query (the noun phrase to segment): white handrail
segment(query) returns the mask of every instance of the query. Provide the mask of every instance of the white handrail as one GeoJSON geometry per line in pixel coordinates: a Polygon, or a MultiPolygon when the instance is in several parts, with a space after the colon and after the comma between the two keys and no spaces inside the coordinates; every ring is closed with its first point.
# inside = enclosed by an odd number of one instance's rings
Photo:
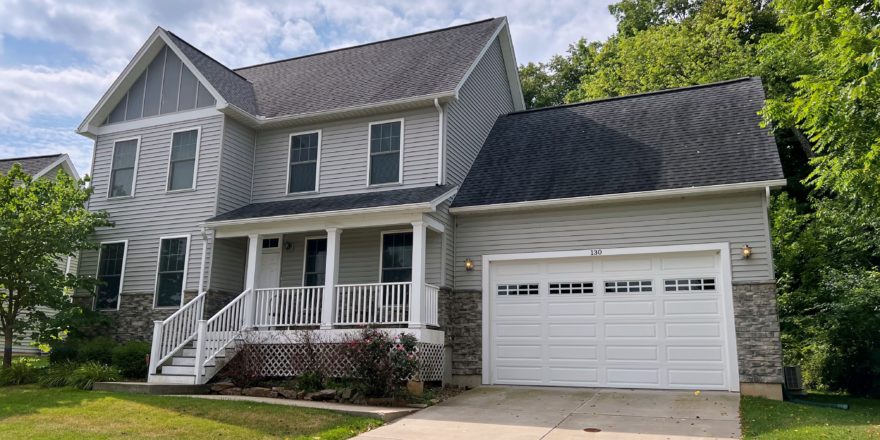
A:
{"type": "Polygon", "coordinates": [[[202,377],[204,373],[204,365],[211,361],[233,341],[245,329],[253,325],[254,304],[252,290],[248,289],[231,301],[207,321],[198,322],[198,337],[196,343],[196,351],[194,372],[198,383],[202,383],[202,377]]]}
{"type": "Polygon", "coordinates": [[[389,324],[402,324],[408,322],[411,290],[412,282],[399,282],[395,283],[372,283],[336,285],[336,306],[334,323],[342,325],[389,324]]]}
{"type": "Polygon", "coordinates": [[[259,327],[302,326],[311,326],[320,325],[321,317],[322,298],[324,287],[320,286],[308,287],[289,287],[257,289],[255,296],[256,309],[254,326],[259,327]]]}
{"type": "Polygon", "coordinates": [[[163,321],[154,321],[154,328],[150,359],[149,374],[155,374],[159,366],[171,357],[180,349],[192,340],[196,335],[198,322],[202,317],[207,292],[202,292],[163,321]]]}
{"type": "Polygon", "coordinates": [[[425,319],[425,324],[431,326],[439,326],[438,317],[438,307],[439,287],[431,284],[425,284],[423,306],[424,311],[423,314],[423,319],[425,319]]]}

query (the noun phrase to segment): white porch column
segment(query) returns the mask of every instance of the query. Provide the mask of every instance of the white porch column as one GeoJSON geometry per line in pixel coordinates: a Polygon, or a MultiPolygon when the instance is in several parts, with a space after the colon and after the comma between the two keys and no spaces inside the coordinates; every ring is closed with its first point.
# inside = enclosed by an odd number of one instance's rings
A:
{"type": "Polygon", "coordinates": [[[255,304],[253,300],[259,273],[259,269],[261,245],[260,235],[251,233],[248,237],[248,247],[245,286],[245,290],[250,290],[251,292],[245,304],[245,321],[246,327],[252,327],[254,322],[255,304]]]}
{"type": "Polygon", "coordinates": [[[412,221],[413,231],[412,268],[412,281],[410,303],[409,328],[424,328],[425,326],[422,316],[423,312],[422,308],[425,285],[425,264],[427,227],[424,221],[412,221]]]}
{"type": "Polygon", "coordinates": [[[327,243],[325,267],[325,281],[322,299],[321,316],[321,329],[331,329],[333,326],[333,319],[336,307],[335,300],[335,289],[338,279],[339,257],[341,229],[335,228],[326,228],[327,236],[327,243]]]}

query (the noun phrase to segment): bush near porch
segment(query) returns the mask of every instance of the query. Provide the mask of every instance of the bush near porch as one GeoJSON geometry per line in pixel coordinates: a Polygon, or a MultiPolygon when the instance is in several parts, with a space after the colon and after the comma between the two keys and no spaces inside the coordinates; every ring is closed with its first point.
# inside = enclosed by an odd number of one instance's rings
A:
{"type": "Polygon", "coordinates": [[[39,439],[121,439],[137,436],[158,439],[198,438],[250,439],[346,439],[380,425],[381,421],[313,409],[234,401],[221,401],[171,396],[158,396],[78,390],[67,388],[42,388],[31,386],[0,387],[0,438],[39,439]]]}

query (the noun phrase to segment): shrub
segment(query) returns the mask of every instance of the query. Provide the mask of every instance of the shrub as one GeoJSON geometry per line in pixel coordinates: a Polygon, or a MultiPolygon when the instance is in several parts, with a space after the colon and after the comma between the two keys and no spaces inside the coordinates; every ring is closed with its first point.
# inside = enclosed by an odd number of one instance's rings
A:
{"type": "Polygon", "coordinates": [[[85,342],[80,345],[78,358],[80,362],[97,362],[109,366],[112,362],[113,351],[118,344],[113,339],[106,337],[99,337],[85,342]]]}
{"type": "Polygon", "coordinates": [[[0,368],[0,385],[4,386],[9,385],[18,385],[36,383],[39,375],[39,369],[34,364],[34,360],[29,358],[18,358],[13,361],[11,366],[0,368]]]}
{"type": "Polygon", "coordinates": [[[112,365],[120,370],[121,374],[127,378],[146,378],[149,368],[148,359],[151,349],[151,344],[143,341],[133,341],[125,344],[116,346],[112,352],[112,365]]]}
{"type": "Polygon", "coordinates": [[[385,333],[375,329],[366,328],[357,336],[347,341],[344,346],[345,355],[349,358],[353,365],[352,376],[359,381],[363,392],[369,397],[383,397],[392,395],[396,392],[411,378],[418,373],[418,362],[416,356],[416,337],[406,334],[401,334],[392,339],[385,333]]]}
{"type": "Polygon", "coordinates": [[[249,387],[265,379],[263,369],[265,364],[264,351],[260,345],[246,338],[237,342],[236,349],[236,354],[229,363],[224,367],[224,375],[228,378],[238,387],[244,388],[249,387]]]}
{"type": "Polygon", "coordinates": [[[50,346],[49,359],[50,364],[59,364],[77,360],[79,355],[79,349],[77,343],[71,340],[66,340],[62,341],[53,342],[50,346]]]}
{"type": "Polygon", "coordinates": [[[121,376],[119,372],[116,368],[96,362],[92,361],[83,364],[76,368],[70,376],[68,384],[82,390],[91,390],[95,382],[108,382],[119,381],[121,376]]]}
{"type": "Polygon", "coordinates": [[[327,362],[325,350],[320,349],[325,342],[318,334],[312,330],[299,330],[294,335],[294,341],[300,348],[302,354],[291,356],[290,361],[292,370],[301,372],[297,378],[297,388],[302,391],[311,392],[323,389],[327,376],[325,372],[325,366],[327,362]]]}
{"type": "Polygon", "coordinates": [[[41,374],[38,381],[41,385],[47,387],[62,387],[68,385],[71,377],[79,365],[76,362],[68,361],[57,363],[52,365],[41,374]]]}

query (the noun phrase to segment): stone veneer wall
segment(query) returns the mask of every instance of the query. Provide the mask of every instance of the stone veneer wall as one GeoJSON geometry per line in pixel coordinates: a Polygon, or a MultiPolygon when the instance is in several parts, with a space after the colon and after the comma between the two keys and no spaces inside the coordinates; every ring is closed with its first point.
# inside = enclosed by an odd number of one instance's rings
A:
{"type": "Polygon", "coordinates": [[[733,288],[734,312],[737,337],[737,346],[740,381],[744,383],[783,383],[783,359],[777,308],[775,283],[767,282],[765,283],[734,283],[733,288]]]}
{"type": "MultiPolygon", "coordinates": [[[[776,302],[776,289],[774,283],[740,283],[733,286],[734,307],[740,381],[746,383],[783,383],[782,365],[782,352],[776,302]]],[[[453,291],[446,300],[446,315],[443,327],[446,333],[446,345],[452,348],[452,375],[481,375],[482,325],[482,300],[480,291],[453,291]]]]}

